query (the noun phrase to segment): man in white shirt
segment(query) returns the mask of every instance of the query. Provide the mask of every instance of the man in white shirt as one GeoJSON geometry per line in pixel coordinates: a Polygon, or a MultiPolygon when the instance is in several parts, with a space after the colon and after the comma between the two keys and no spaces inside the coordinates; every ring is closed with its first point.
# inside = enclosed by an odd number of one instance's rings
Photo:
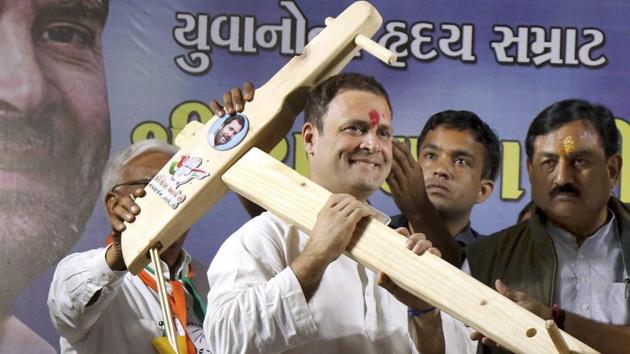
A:
{"type": "MultiPolygon", "coordinates": [[[[136,277],[126,271],[120,245],[120,236],[125,227],[123,221],[133,222],[140,209],[129,196],[142,197],[145,193],[143,188],[172,157],[178,149],[156,140],[147,140],[133,145],[113,156],[106,167],[103,183],[105,204],[113,231],[109,246],[67,256],[58,264],[47,300],[52,321],[60,336],[61,353],[155,353],[152,341],[156,338],[164,335],[164,324],[155,285],[154,270],[149,266],[136,277]]],[[[208,291],[205,276],[194,277],[193,272],[199,273],[204,267],[197,262],[193,268],[191,256],[182,248],[186,235],[185,233],[171,247],[161,254],[169,298],[177,305],[173,307],[176,326],[179,336],[186,336],[188,352],[209,353],[202,328],[205,306],[202,295],[208,291]]]]}
{"type": "MultiPolygon", "coordinates": [[[[310,237],[268,212],[253,219],[228,238],[216,255],[208,271],[208,277],[211,290],[208,295],[208,309],[204,325],[206,335],[213,351],[223,353],[412,353],[423,344],[423,340],[412,340],[416,331],[416,318],[408,319],[408,306],[414,309],[425,309],[427,305],[396,287],[386,276],[377,274],[343,255],[358,222],[373,213],[366,203],[368,197],[376,190],[389,174],[392,160],[392,115],[387,92],[372,78],[357,74],[341,74],[328,79],[311,90],[306,107],[302,136],[309,163],[311,179],[334,193],[320,212],[314,229],[310,237]],[[378,283],[383,283],[392,293],[382,288],[378,283]],[[397,300],[392,294],[405,301],[406,305],[397,300]]],[[[429,248],[431,244],[420,235],[413,235],[408,245],[418,254],[429,248]]],[[[435,321],[437,316],[423,316],[421,321],[435,321]]]]}

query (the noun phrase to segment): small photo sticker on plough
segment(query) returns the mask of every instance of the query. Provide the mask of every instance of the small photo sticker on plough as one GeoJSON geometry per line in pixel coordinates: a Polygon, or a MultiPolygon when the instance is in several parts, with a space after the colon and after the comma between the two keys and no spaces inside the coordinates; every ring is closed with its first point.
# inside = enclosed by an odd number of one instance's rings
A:
{"type": "Polygon", "coordinates": [[[247,134],[249,127],[249,122],[247,117],[240,113],[236,113],[234,116],[226,115],[217,119],[210,127],[208,133],[208,142],[211,147],[216,150],[223,151],[229,150],[240,144],[247,134]]]}

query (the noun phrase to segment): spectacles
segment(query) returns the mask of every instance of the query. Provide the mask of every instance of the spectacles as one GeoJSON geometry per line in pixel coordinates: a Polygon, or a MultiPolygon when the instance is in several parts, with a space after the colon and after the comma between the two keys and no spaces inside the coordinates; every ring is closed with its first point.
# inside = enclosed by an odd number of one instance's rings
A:
{"type": "Polygon", "coordinates": [[[124,186],[129,186],[140,185],[145,186],[149,184],[152,179],[152,177],[148,178],[144,178],[144,179],[133,180],[129,181],[120,183],[115,185],[111,188],[111,191],[115,191],[118,188],[124,186]]]}

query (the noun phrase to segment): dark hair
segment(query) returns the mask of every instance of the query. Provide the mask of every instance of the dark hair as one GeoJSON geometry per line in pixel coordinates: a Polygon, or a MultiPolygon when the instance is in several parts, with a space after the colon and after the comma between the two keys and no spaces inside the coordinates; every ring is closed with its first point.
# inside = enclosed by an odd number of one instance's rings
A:
{"type": "Polygon", "coordinates": [[[372,93],[385,99],[391,112],[393,112],[391,106],[388,94],[381,84],[373,77],[357,73],[343,73],[331,77],[318,84],[311,89],[308,96],[304,112],[304,121],[312,123],[316,127],[319,132],[323,132],[323,117],[327,112],[329,103],[343,90],[353,90],[366,91],[372,93]]]}
{"type": "Polygon", "coordinates": [[[443,126],[444,128],[460,131],[467,131],[471,132],[475,140],[485,147],[485,155],[482,173],[482,178],[487,179],[496,180],[500,163],[500,142],[495,132],[473,112],[462,110],[448,110],[434,114],[429,118],[418,138],[418,147],[420,147],[424,139],[429,132],[443,126]]]}
{"type": "Polygon", "coordinates": [[[576,99],[567,99],[553,104],[544,109],[533,121],[528,130],[526,138],[526,152],[529,160],[533,159],[534,149],[534,141],[537,136],[544,135],[568,123],[575,121],[584,120],[590,123],[599,135],[606,157],[609,157],[619,152],[620,146],[620,136],[616,126],[614,117],[611,111],[602,105],[590,103],[584,100],[576,99]]]}
{"type": "Polygon", "coordinates": [[[233,115],[235,116],[231,116],[224,120],[224,121],[221,126],[225,126],[236,120],[243,128],[245,124],[245,119],[240,115],[233,115]]]}

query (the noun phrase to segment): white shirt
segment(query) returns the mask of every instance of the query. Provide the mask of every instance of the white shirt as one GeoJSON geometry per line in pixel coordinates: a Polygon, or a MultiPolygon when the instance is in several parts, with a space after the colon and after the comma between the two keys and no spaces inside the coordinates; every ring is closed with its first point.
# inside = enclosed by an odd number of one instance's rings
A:
{"type": "Polygon", "coordinates": [[[376,283],[376,274],[343,255],[328,266],[316,291],[307,303],[297,279],[289,265],[304,249],[308,236],[268,212],[250,221],[228,238],[216,255],[208,271],[208,279],[211,290],[208,295],[208,308],[204,325],[205,332],[213,352],[218,353],[408,353],[415,352],[408,331],[407,308],[376,283]]]}
{"type": "MultiPolygon", "coordinates": [[[[129,354],[156,353],[151,340],[164,335],[161,311],[157,293],[150,289],[137,277],[126,271],[112,271],[105,261],[105,247],[67,256],[57,266],[48,296],[48,305],[52,321],[60,335],[60,343],[61,353],[106,353],[129,354]],[[90,306],[86,306],[88,302],[100,288],[101,293],[97,301],[90,306]]],[[[188,334],[201,353],[208,353],[201,325],[202,319],[197,319],[192,309],[192,298],[186,290],[187,322],[188,334]]],[[[194,278],[196,288],[199,292],[208,290],[202,275],[194,278]]],[[[184,257],[177,272],[187,269],[191,259],[190,255],[183,250],[184,257]]],[[[168,277],[168,266],[163,262],[166,277],[168,277]]],[[[176,319],[176,324],[182,336],[181,325],[176,319]]]]}
{"type": "Polygon", "coordinates": [[[557,257],[557,267],[554,294],[554,303],[558,304],[561,309],[595,321],[619,325],[630,325],[630,302],[626,297],[626,285],[624,281],[628,276],[623,263],[620,243],[614,214],[610,213],[613,217],[594,234],[585,239],[579,249],[575,237],[568,232],[557,227],[549,222],[545,226],[553,241],[557,257]]]}

